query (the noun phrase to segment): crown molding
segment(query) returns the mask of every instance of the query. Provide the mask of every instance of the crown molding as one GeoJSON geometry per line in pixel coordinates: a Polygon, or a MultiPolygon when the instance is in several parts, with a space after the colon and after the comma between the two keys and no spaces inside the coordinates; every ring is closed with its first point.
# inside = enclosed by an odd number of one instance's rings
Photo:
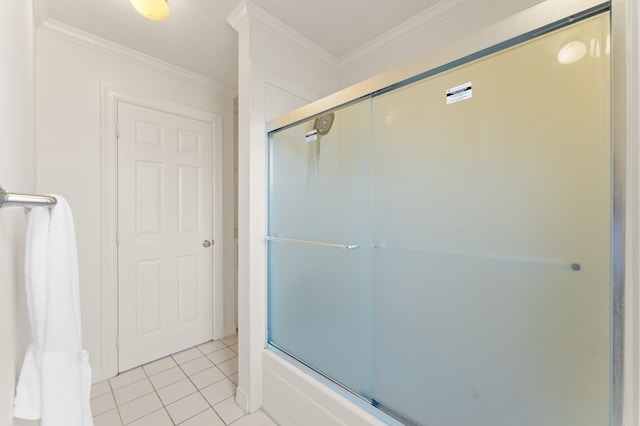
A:
{"type": "Polygon", "coordinates": [[[236,90],[207,77],[126,47],[62,23],[52,19],[48,19],[37,30],[41,32],[113,57],[166,75],[219,93],[226,96],[232,96],[236,95],[236,90]]]}
{"type": "Polygon", "coordinates": [[[287,25],[273,16],[249,0],[248,7],[249,20],[258,24],[272,33],[279,38],[286,42],[294,44],[314,56],[321,61],[326,63],[334,67],[338,67],[340,60],[297,32],[287,25]]]}
{"type": "Polygon", "coordinates": [[[427,30],[436,24],[458,13],[479,0],[442,0],[436,4],[379,36],[360,47],[345,55],[339,58],[338,63],[339,69],[343,69],[352,65],[361,60],[376,54],[383,49],[398,43],[414,35],[427,30]]]}
{"type": "Polygon", "coordinates": [[[256,24],[285,43],[295,46],[302,49],[315,57],[322,62],[326,63],[333,67],[337,68],[339,63],[338,59],[321,48],[263,9],[251,1],[243,0],[236,8],[229,17],[228,21],[236,31],[239,31],[248,24],[256,24]]]}
{"type": "Polygon", "coordinates": [[[39,28],[41,26],[47,21],[48,17],[48,0],[33,0],[34,20],[35,28],[39,28]]]}
{"type": "Polygon", "coordinates": [[[340,70],[344,69],[368,57],[375,55],[381,50],[398,43],[414,35],[427,30],[438,23],[447,19],[479,0],[443,0],[406,21],[402,23],[342,57],[338,58],[330,54],[270,14],[250,0],[243,0],[230,15],[227,20],[234,29],[239,32],[248,24],[254,23],[280,39],[290,44],[294,44],[315,56],[318,59],[340,70]]]}
{"type": "Polygon", "coordinates": [[[239,33],[249,22],[248,12],[248,8],[247,4],[245,0],[242,0],[238,5],[231,13],[227,18],[227,22],[239,33]]]}

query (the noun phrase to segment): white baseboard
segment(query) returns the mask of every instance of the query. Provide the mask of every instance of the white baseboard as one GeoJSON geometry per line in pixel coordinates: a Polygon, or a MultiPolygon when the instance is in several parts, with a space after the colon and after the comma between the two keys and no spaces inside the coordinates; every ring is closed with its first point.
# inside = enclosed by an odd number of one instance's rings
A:
{"type": "Polygon", "coordinates": [[[93,367],[92,370],[92,384],[98,383],[107,379],[109,378],[107,377],[103,377],[103,372],[101,367],[93,367]]]}
{"type": "Polygon", "coordinates": [[[238,387],[236,391],[236,403],[245,413],[249,413],[249,401],[248,394],[242,388],[238,387]]]}

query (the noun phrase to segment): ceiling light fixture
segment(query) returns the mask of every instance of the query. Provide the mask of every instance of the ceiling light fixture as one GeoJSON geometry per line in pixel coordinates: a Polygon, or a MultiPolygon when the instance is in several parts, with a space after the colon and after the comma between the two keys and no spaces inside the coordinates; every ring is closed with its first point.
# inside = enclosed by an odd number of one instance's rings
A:
{"type": "Polygon", "coordinates": [[[132,4],[136,11],[146,18],[153,20],[161,20],[166,18],[169,14],[170,10],[168,4],[168,0],[130,0],[132,4]]]}

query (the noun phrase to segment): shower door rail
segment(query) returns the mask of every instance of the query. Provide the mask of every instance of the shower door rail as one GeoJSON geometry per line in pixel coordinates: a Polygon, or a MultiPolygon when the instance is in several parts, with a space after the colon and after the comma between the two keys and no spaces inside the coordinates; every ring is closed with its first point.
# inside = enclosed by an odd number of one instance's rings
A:
{"type": "Polygon", "coordinates": [[[443,256],[470,258],[480,259],[499,262],[512,262],[524,264],[535,264],[553,267],[569,268],[573,271],[577,272],[582,270],[582,264],[577,262],[569,262],[565,260],[558,260],[542,258],[518,256],[498,253],[489,253],[451,250],[427,247],[421,248],[396,246],[386,243],[374,242],[371,247],[375,250],[384,250],[399,253],[420,255],[443,256]]]}
{"type": "Polygon", "coordinates": [[[340,244],[328,243],[312,241],[293,239],[285,238],[274,236],[267,236],[266,239],[268,241],[283,242],[288,243],[299,244],[320,246],[327,247],[335,248],[345,250],[350,250],[359,248],[361,246],[358,244],[353,244],[349,245],[345,244],[340,244]]]}

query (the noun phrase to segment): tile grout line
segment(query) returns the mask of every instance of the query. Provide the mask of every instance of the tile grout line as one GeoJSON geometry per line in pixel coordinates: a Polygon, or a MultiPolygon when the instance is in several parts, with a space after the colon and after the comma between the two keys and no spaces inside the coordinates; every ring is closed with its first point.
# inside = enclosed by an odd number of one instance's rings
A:
{"type": "MultiPolygon", "coordinates": [[[[201,391],[198,387],[191,379],[191,375],[187,374],[187,373],[182,367],[182,365],[201,357],[198,356],[192,360],[186,361],[183,364],[179,362],[172,356],[176,354],[167,355],[176,363],[176,365],[195,388],[197,392],[193,392],[171,403],[172,404],[184,399],[198,392],[201,396],[207,403],[209,407],[204,410],[194,414],[194,415],[184,420],[181,424],[205,411],[210,407],[219,419],[226,425],[226,423],[220,416],[213,406],[204,396],[201,391]]],[[[150,377],[144,368],[144,364],[138,368],[142,368],[146,376],[151,384],[154,391],[150,392],[150,393],[154,393],[158,394],[159,399],[163,406],[163,407],[169,416],[170,420],[176,425],[172,417],[168,413],[165,407],[167,407],[159,396],[158,390],[163,389],[178,382],[175,382],[167,385],[160,388],[156,388],[156,387],[151,380],[151,375],[150,377]]],[[[237,387],[229,377],[226,373],[219,369],[215,363],[209,359],[205,353],[197,346],[191,348],[198,350],[202,356],[208,360],[212,363],[212,367],[208,368],[216,368],[224,375],[226,379],[230,380],[233,384],[237,389],[237,387]]],[[[225,345],[225,348],[231,348],[227,344],[219,340],[221,342],[225,345]]],[[[145,379],[140,380],[133,383],[136,383],[145,379]]],[[[200,372],[197,372],[192,375],[198,374],[200,372]]],[[[214,351],[210,353],[218,352],[214,351]]],[[[165,372],[170,369],[166,369],[165,372]]],[[[149,394],[149,393],[144,395],[145,396],[149,394]]],[[[170,368],[175,368],[174,366],[170,368]]],[[[179,380],[184,380],[183,378],[179,380]]],[[[141,397],[135,399],[143,398],[141,397]]],[[[236,352],[232,350],[234,353],[236,352]]],[[[160,372],[156,374],[160,374],[160,372]]],[[[156,410],[155,412],[160,410],[156,410]]],[[[149,413],[148,415],[153,413],[149,413]]],[[[237,358],[237,352],[236,355],[237,358]]],[[[213,382],[218,383],[219,382],[213,382]]]]}
{"type": "MultiPolygon", "coordinates": [[[[159,409],[147,414],[144,416],[138,419],[134,420],[135,421],[142,419],[158,411],[163,410],[173,425],[176,426],[175,421],[174,423],[173,419],[168,412],[164,403],[160,397],[158,393],[156,388],[151,380],[151,377],[144,368],[145,364],[140,366],[144,373],[146,378],[149,382],[153,390],[153,393],[155,393],[157,397],[160,401],[162,405],[163,406],[159,409]]],[[[145,394],[144,396],[148,395],[149,394],[145,394]]],[[[165,371],[167,370],[162,370],[165,371]]]]}
{"type": "MultiPolygon", "coordinates": [[[[142,370],[145,375],[145,377],[139,380],[129,383],[128,384],[112,390],[112,396],[114,400],[120,419],[122,425],[124,426],[142,418],[146,416],[141,417],[132,421],[128,423],[124,422],[120,409],[121,406],[131,403],[140,399],[152,393],[157,393],[153,384],[150,380],[149,377],[143,367],[144,366],[139,366],[127,371],[131,371],[138,368],[142,369],[142,370]],[[149,381],[151,385],[154,390],[124,403],[120,405],[115,397],[115,391],[140,382],[144,381],[145,379],[149,381]]],[[[111,387],[110,379],[108,379],[109,385],[111,387]]],[[[151,414],[160,410],[154,410],[151,414]]]]}
{"type": "MultiPolygon", "coordinates": [[[[234,396],[237,391],[237,386],[229,377],[226,372],[222,371],[215,362],[208,358],[207,354],[204,353],[198,346],[194,347],[201,352],[205,358],[206,358],[214,365],[212,366],[216,368],[224,374],[225,378],[231,382],[236,389],[234,392],[234,396]]],[[[215,408],[204,396],[199,388],[196,385],[196,388],[201,395],[209,405],[218,418],[223,422],[223,424],[227,425],[227,423],[220,415],[215,408]]],[[[237,359],[237,352],[233,351],[228,344],[221,339],[217,341],[219,341],[225,345],[225,348],[230,350],[235,353],[237,359]]],[[[216,351],[212,351],[211,353],[218,352],[216,351]]],[[[190,380],[190,376],[188,376],[190,380]]],[[[228,423],[230,424],[234,422],[228,423]]]]}
{"type": "MultiPolygon", "coordinates": [[[[155,393],[163,406],[159,409],[151,412],[126,424],[129,424],[146,416],[161,410],[166,408],[166,406],[160,397],[158,391],[174,384],[175,382],[162,387],[156,388],[156,387],[151,380],[151,377],[143,367],[148,364],[144,364],[133,369],[127,371],[131,371],[138,368],[139,368],[144,372],[145,377],[122,386],[116,390],[138,383],[145,380],[148,380],[153,390],[152,391],[126,402],[122,404],[118,403],[115,397],[115,390],[112,391],[112,395],[114,399],[117,408],[120,415],[122,424],[126,426],[124,422],[120,413],[120,407],[138,400],[150,394],[155,393]]],[[[169,370],[168,368],[157,373],[160,374],[165,371],[169,370]]],[[[179,364],[174,360],[176,363],[176,367],[179,367],[179,364]]],[[[110,379],[108,379],[109,385],[111,387],[110,379]]],[[[173,421],[169,415],[169,417],[173,424],[173,421]]],[[[171,358],[171,355],[166,356],[171,358]]]]}
{"type": "Polygon", "coordinates": [[[110,380],[107,381],[107,382],[111,391],[111,395],[114,401],[114,402],[118,416],[120,420],[120,423],[124,426],[125,424],[121,414],[119,405],[115,397],[115,393],[112,385],[111,384],[110,380]]]}
{"type": "MultiPolygon", "coordinates": [[[[178,366],[183,372],[187,377],[187,378],[192,384],[196,388],[196,392],[200,394],[201,397],[205,400],[207,404],[213,411],[218,418],[226,425],[226,423],[220,416],[213,406],[202,393],[196,384],[192,381],[190,376],[183,370],[181,364],[178,362],[178,366]]],[[[200,352],[203,356],[213,364],[213,367],[217,368],[217,365],[207,357],[207,355],[197,346],[193,347],[200,352]]],[[[184,421],[183,423],[207,410],[208,408],[200,412],[195,414],[189,418],[184,421]]],[[[226,373],[222,372],[225,376],[227,378],[226,373]]],[[[222,342],[225,346],[226,348],[226,343],[222,342]]]]}
{"type": "MultiPolygon", "coordinates": [[[[144,377],[140,379],[114,389],[111,383],[111,379],[106,380],[108,386],[115,405],[121,424],[125,426],[148,416],[163,409],[174,426],[178,426],[168,412],[167,407],[164,402],[160,397],[158,391],[174,384],[178,382],[171,383],[165,386],[157,388],[155,384],[151,381],[151,375],[149,375],[144,366],[156,361],[152,362],[135,367],[143,370],[144,377]],[[124,403],[122,405],[128,404],[140,399],[154,392],[162,404],[162,407],[133,420],[125,425],[120,409],[121,405],[117,401],[115,397],[115,391],[140,382],[146,379],[154,390],[124,403]]],[[[223,374],[225,379],[229,380],[233,384],[237,392],[237,386],[226,372],[220,369],[217,364],[207,356],[224,349],[229,349],[236,355],[230,359],[237,358],[238,353],[230,347],[236,344],[229,345],[221,339],[217,340],[213,340],[191,347],[197,350],[200,354],[212,364],[212,368],[214,367],[223,374]],[[201,346],[209,342],[221,342],[224,347],[207,354],[197,346],[201,346]]],[[[214,407],[207,399],[195,383],[191,380],[191,376],[182,368],[182,364],[176,360],[173,356],[181,352],[173,353],[163,358],[170,357],[175,364],[194,387],[197,391],[170,403],[172,404],[197,393],[206,401],[208,407],[181,422],[181,424],[197,416],[211,408],[218,418],[226,425],[227,424],[214,407]]],[[[171,367],[160,371],[153,375],[154,376],[176,367],[171,367]]],[[[246,414],[241,417],[228,424],[230,425],[246,415],[246,414]]],[[[186,361],[183,364],[194,360],[201,357],[198,356],[192,360],[186,361]]],[[[192,374],[194,375],[206,370],[206,369],[192,374]]],[[[220,380],[209,385],[210,386],[221,381],[220,380]]],[[[227,360],[220,363],[229,361],[227,360]]]]}

